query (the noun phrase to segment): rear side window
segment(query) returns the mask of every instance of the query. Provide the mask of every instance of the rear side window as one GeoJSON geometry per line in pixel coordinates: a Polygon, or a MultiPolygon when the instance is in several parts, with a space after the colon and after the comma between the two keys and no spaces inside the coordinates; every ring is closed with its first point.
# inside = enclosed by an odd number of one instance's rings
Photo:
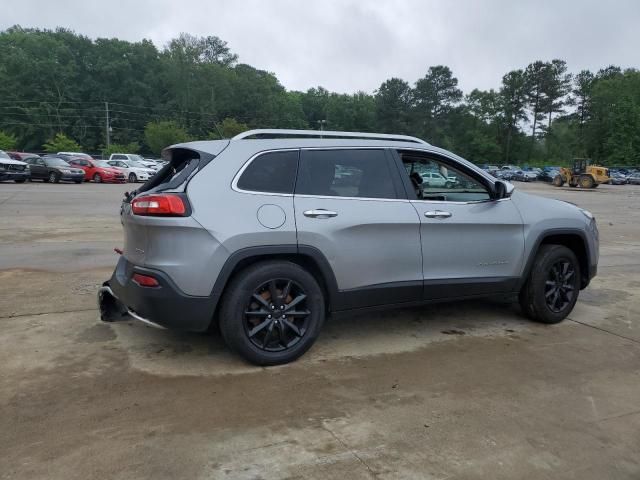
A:
{"type": "Polygon", "coordinates": [[[337,150],[307,150],[302,153],[296,190],[296,194],[323,196],[376,198],[398,198],[388,160],[384,150],[370,149],[349,149],[337,150]]]}
{"type": "Polygon", "coordinates": [[[287,151],[269,152],[256,157],[252,161],[242,174],[237,183],[237,187],[242,190],[259,192],[291,194],[293,193],[298,163],[299,152],[297,151],[287,151]]]}

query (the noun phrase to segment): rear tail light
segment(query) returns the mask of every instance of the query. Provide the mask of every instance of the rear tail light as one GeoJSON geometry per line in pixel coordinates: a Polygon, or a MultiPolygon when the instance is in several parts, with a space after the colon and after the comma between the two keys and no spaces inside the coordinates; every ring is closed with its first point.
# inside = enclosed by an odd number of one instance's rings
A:
{"type": "Polygon", "coordinates": [[[158,287],[159,283],[154,277],[147,275],[136,273],[134,273],[132,279],[136,283],[140,286],[145,287],[158,287]]]}
{"type": "Polygon", "coordinates": [[[189,210],[187,201],[183,196],[175,194],[150,194],[138,197],[133,200],[131,204],[132,210],[135,215],[152,216],[189,216],[189,210]]]}

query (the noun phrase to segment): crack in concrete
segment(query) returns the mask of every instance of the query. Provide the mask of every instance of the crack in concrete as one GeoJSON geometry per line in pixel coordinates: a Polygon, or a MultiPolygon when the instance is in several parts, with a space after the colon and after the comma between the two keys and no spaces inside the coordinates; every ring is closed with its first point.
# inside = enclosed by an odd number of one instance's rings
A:
{"type": "Polygon", "coordinates": [[[335,440],[340,443],[340,445],[354,457],[366,468],[369,474],[373,479],[378,478],[377,473],[368,465],[366,461],[362,458],[353,450],[341,439],[330,429],[325,425],[321,425],[321,429],[322,428],[329,433],[330,433],[335,440]]]}
{"type": "Polygon", "coordinates": [[[82,309],[72,310],[58,311],[46,312],[32,313],[20,314],[4,316],[0,317],[0,320],[18,318],[24,317],[39,316],[54,314],[75,313],[80,312],[99,311],[95,308],[88,309],[82,309]]]}
{"type": "Polygon", "coordinates": [[[596,326],[567,317],[567,321],[568,320],[578,324],[600,331],[626,340],[630,341],[637,344],[640,344],[640,340],[613,332],[603,328],[596,326]]]}

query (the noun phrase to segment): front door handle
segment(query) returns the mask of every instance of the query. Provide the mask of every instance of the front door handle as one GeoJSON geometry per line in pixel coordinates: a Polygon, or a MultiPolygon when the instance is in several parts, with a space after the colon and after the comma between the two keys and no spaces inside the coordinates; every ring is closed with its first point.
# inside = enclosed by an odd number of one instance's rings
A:
{"type": "Polygon", "coordinates": [[[449,212],[437,210],[433,211],[428,211],[424,213],[425,217],[429,218],[433,218],[442,219],[451,217],[453,215],[449,212]]]}
{"type": "Polygon", "coordinates": [[[314,209],[312,210],[307,210],[302,213],[307,217],[316,218],[324,218],[335,217],[339,214],[336,212],[324,209],[314,209]]]}

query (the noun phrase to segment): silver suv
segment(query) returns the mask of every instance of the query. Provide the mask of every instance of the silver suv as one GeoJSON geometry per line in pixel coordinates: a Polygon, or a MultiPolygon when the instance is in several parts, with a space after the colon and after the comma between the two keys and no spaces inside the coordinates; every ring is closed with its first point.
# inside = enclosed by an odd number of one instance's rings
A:
{"type": "Polygon", "coordinates": [[[518,192],[509,183],[497,179],[462,158],[413,137],[377,134],[283,130],[251,130],[228,140],[194,142],[170,146],[163,154],[170,162],[152,179],[125,197],[120,211],[125,234],[124,251],[112,276],[98,292],[102,319],[112,321],[131,317],[163,327],[200,332],[217,323],[228,346],[249,361],[263,366],[295,360],[314,344],[327,314],[381,306],[405,306],[439,301],[514,294],[528,317],[546,323],[558,323],[572,311],[579,293],[596,273],[598,257],[598,233],[593,215],[571,204],[518,192]],[[431,182],[430,178],[445,178],[447,182],[431,182]]]}

